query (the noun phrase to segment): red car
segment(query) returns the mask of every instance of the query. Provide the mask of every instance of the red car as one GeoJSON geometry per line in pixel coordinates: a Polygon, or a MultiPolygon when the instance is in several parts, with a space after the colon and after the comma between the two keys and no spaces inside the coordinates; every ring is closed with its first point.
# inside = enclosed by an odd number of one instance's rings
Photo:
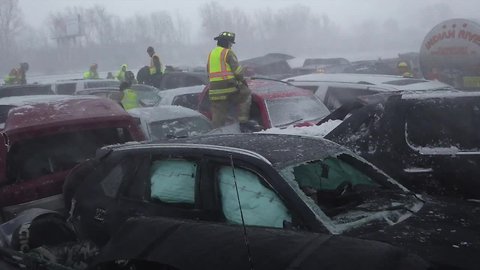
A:
{"type": "Polygon", "coordinates": [[[34,207],[40,207],[55,210],[63,209],[63,201],[61,196],[62,188],[65,177],[74,166],[88,158],[93,157],[98,148],[107,145],[145,139],[135,120],[122,108],[112,100],[94,97],[64,96],[55,95],[43,96],[8,97],[0,99],[0,161],[0,205],[2,218],[8,219],[23,210],[34,207]]]}
{"type": "MultiPolygon", "coordinates": [[[[276,80],[262,79],[255,78],[248,81],[249,88],[252,90],[252,104],[250,114],[250,119],[257,122],[265,129],[276,127],[285,127],[291,125],[309,125],[317,122],[329,114],[328,108],[310,91],[298,88],[288,83],[276,80]]],[[[210,104],[208,97],[208,85],[200,96],[199,111],[207,116],[211,119],[210,104]]]]}

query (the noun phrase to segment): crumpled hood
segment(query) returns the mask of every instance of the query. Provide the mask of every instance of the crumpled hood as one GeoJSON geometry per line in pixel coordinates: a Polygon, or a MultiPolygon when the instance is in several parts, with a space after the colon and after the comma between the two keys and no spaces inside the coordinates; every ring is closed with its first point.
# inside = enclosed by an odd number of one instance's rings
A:
{"type": "Polygon", "coordinates": [[[397,224],[382,229],[372,233],[361,234],[361,238],[384,241],[398,246],[402,246],[432,262],[442,265],[448,265],[460,267],[468,269],[479,269],[480,265],[480,204],[464,201],[444,198],[440,201],[431,197],[424,196],[425,202],[424,206],[416,213],[409,218],[397,224]]]}

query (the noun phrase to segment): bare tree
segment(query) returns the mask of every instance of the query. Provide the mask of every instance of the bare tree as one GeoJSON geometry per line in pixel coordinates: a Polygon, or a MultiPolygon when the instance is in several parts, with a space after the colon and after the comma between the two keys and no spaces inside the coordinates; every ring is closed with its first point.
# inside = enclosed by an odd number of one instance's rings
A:
{"type": "Polygon", "coordinates": [[[19,0],[0,0],[0,52],[5,55],[11,51],[14,46],[15,41],[15,37],[19,32],[22,28],[23,24],[21,8],[20,10],[19,5],[19,0]]]}

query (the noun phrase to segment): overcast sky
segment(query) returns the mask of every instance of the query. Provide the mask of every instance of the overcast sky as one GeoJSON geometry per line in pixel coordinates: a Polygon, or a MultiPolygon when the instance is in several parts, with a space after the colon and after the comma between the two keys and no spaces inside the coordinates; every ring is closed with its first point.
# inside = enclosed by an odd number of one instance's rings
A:
{"type": "MultiPolygon", "coordinates": [[[[346,28],[353,24],[367,20],[382,21],[391,18],[409,24],[416,24],[420,16],[429,16],[428,12],[429,8],[441,9],[448,5],[449,9],[448,15],[452,17],[480,18],[480,0],[240,0],[227,1],[216,1],[225,6],[235,6],[248,11],[269,8],[274,10],[298,3],[311,7],[314,12],[327,15],[341,27],[346,28]]],[[[202,4],[213,1],[208,0],[92,0],[19,0],[28,24],[39,25],[47,18],[49,13],[59,11],[69,6],[82,6],[89,7],[96,4],[106,6],[111,13],[121,16],[130,16],[136,14],[148,13],[158,10],[165,10],[187,14],[191,17],[192,23],[197,23],[198,7],[202,4]]]]}

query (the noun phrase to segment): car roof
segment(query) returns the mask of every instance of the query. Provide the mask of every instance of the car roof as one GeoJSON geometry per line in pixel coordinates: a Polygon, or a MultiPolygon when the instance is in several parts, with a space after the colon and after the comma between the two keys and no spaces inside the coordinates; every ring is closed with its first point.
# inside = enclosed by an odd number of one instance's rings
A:
{"type": "Polygon", "coordinates": [[[299,88],[283,81],[276,80],[272,79],[260,78],[255,78],[248,80],[248,85],[251,90],[253,94],[261,97],[265,99],[272,99],[285,97],[292,96],[310,96],[314,94],[311,91],[299,88]]]}
{"type": "Polygon", "coordinates": [[[205,85],[196,85],[194,86],[182,87],[171,89],[165,90],[161,90],[158,94],[163,97],[166,96],[175,96],[185,94],[198,93],[198,94],[202,93],[202,92],[205,87],[205,85]]]}
{"type": "Polygon", "coordinates": [[[480,97],[480,92],[478,91],[472,92],[450,91],[434,91],[436,92],[420,93],[414,93],[404,94],[402,95],[402,99],[423,99],[442,98],[449,98],[470,97],[480,97]]]}
{"type": "Polygon", "coordinates": [[[31,99],[22,103],[15,103],[11,102],[4,105],[13,105],[16,107],[9,110],[7,119],[4,127],[4,131],[29,129],[33,127],[46,127],[54,125],[59,125],[73,123],[97,123],[103,119],[114,120],[120,120],[131,119],[131,116],[117,103],[109,99],[92,96],[55,96],[58,98],[46,99],[31,99]]]}
{"type": "Polygon", "coordinates": [[[149,107],[135,108],[127,111],[132,115],[143,119],[148,123],[165,120],[175,119],[187,117],[201,117],[207,119],[199,112],[182,106],[170,105],[158,105],[160,106],[149,107]]]}
{"type": "Polygon", "coordinates": [[[391,75],[369,74],[343,73],[333,73],[329,74],[325,73],[313,73],[315,74],[310,74],[293,77],[284,80],[291,83],[298,82],[331,82],[350,83],[368,85],[378,85],[391,87],[400,90],[410,91],[421,90],[448,89],[453,89],[453,87],[438,81],[432,81],[423,79],[407,78],[400,76],[391,75]]]}
{"type": "MultiPolygon", "coordinates": [[[[62,100],[74,99],[79,98],[86,98],[84,97],[77,97],[69,95],[32,95],[28,96],[21,96],[5,97],[0,99],[0,105],[20,106],[38,103],[45,102],[54,102],[62,100]]],[[[97,98],[95,97],[87,97],[90,98],[97,98]]]]}
{"type": "Polygon", "coordinates": [[[350,152],[337,144],[322,138],[296,135],[278,134],[248,133],[250,134],[227,134],[205,135],[171,140],[170,143],[187,143],[211,145],[224,146],[243,149],[258,153],[270,161],[273,165],[281,168],[289,165],[312,160],[317,160],[343,152],[350,152]]]}

